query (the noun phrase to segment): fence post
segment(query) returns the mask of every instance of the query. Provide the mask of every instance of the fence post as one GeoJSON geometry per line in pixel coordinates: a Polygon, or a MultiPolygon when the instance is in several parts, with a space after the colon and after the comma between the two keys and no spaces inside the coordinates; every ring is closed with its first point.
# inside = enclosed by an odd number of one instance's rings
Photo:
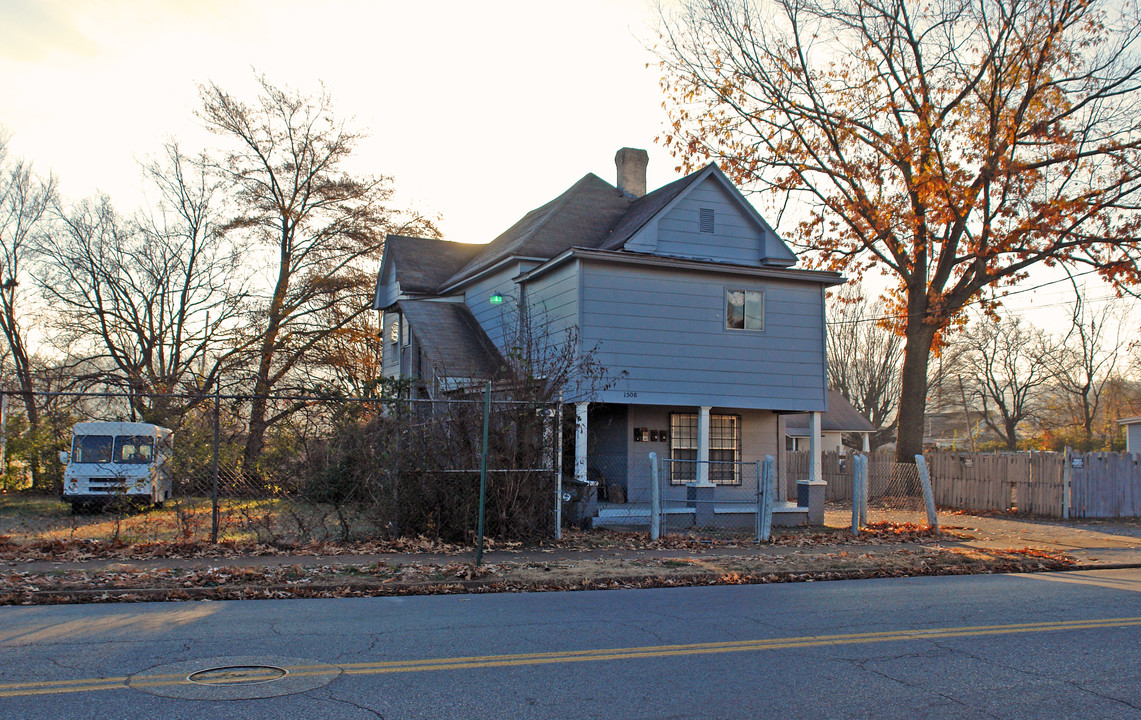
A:
{"type": "Polygon", "coordinates": [[[766,455],[762,467],[761,485],[763,489],[763,510],[758,541],[768,541],[771,537],[772,514],[773,514],[775,487],[775,458],[771,455],[766,455]]]}
{"type": "Polygon", "coordinates": [[[6,431],[7,423],[8,394],[0,390],[0,473],[7,474],[7,456],[6,447],[7,435],[6,431]]]}
{"type": "Polygon", "coordinates": [[[754,478],[756,491],[755,506],[755,533],[757,542],[761,541],[762,522],[764,506],[764,486],[762,482],[763,471],[762,468],[762,463],[759,459],[755,464],[755,473],[754,478]]]}
{"type": "Polygon", "coordinates": [[[215,544],[218,542],[219,520],[219,501],[218,497],[219,485],[219,469],[218,465],[219,455],[220,433],[220,390],[216,387],[213,412],[213,441],[212,464],[212,491],[211,495],[212,509],[211,542],[215,544]]]}
{"type": "Polygon", "coordinates": [[[858,521],[860,527],[866,526],[868,521],[868,501],[870,481],[870,456],[865,455],[862,467],[862,472],[860,480],[858,504],[859,508],[858,521]]]}
{"type": "Polygon", "coordinates": [[[853,535],[858,537],[860,525],[861,505],[861,499],[863,495],[861,488],[861,478],[866,478],[867,459],[865,455],[857,454],[853,455],[852,470],[852,531],[853,535]]]}
{"type": "Polygon", "coordinates": [[[555,412],[553,414],[554,431],[555,439],[554,445],[555,459],[554,465],[556,474],[556,506],[555,539],[562,539],[561,525],[562,519],[563,487],[562,482],[562,430],[563,396],[560,390],[555,412]]]}
{"type": "Polygon", "coordinates": [[[653,452],[648,454],[651,467],[650,517],[650,536],[651,540],[659,540],[661,532],[661,490],[659,482],[659,466],[657,453],[653,452]]]}
{"type": "Polygon", "coordinates": [[[922,487],[928,522],[928,526],[932,528],[937,535],[939,533],[938,520],[934,501],[931,481],[925,459],[922,455],[915,455],[916,465],[922,487]]]}
{"type": "Polygon", "coordinates": [[[1067,445],[1064,450],[1063,463],[1062,494],[1062,519],[1069,519],[1071,510],[1070,506],[1071,500],[1072,467],[1071,460],[1071,448],[1067,445]]]}
{"type": "Polygon", "coordinates": [[[482,444],[480,478],[477,541],[477,548],[475,562],[477,566],[481,564],[484,544],[487,466],[488,450],[489,421],[491,397],[491,381],[488,381],[485,387],[485,398],[483,422],[482,444]]]}

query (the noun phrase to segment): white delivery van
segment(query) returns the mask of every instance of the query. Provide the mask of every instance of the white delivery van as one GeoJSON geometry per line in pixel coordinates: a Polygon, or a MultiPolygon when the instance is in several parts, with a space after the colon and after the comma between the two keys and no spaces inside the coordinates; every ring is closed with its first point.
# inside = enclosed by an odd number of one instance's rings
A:
{"type": "Polygon", "coordinates": [[[151,424],[124,422],[83,422],[73,426],[71,451],[60,451],[60,461],[65,464],[62,499],[71,504],[74,512],[89,507],[100,507],[116,501],[161,506],[171,495],[172,488],[168,468],[172,447],[172,430],[151,424]]]}

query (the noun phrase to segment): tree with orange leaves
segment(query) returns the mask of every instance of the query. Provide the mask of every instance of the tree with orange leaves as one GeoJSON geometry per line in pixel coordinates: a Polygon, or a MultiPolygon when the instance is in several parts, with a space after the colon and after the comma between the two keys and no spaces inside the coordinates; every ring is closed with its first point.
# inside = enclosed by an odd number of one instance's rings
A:
{"type": "Polygon", "coordinates": [[[714,159],[742,186],[779,193],[786,207],[806,209],[790,238],[816,266],[860,277],[878,270],[891,278],[888,325],[905,337],[897,458],[908,463],[921,451],[929,358],[972,303],[996,314],[1005,288],[1024,279],[1034,265],[1091,266],[1120,291],[1139,281],[1138,202],[1141,198],[1141,71],[1137,55],[1141,15],[1134,4],[1077,0],[774,0],[762,9],[749,0],[686,0],[677,14],[663,16],[659,54],[671,127],[663,139],[686,168],[714,159]]]}

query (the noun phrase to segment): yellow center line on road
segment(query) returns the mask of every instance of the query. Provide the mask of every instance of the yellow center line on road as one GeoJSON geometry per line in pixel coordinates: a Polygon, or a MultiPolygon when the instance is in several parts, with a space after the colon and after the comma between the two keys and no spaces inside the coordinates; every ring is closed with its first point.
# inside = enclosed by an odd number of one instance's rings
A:
{"type": "MultiPolygon", "coordinates": [[[[1100,619],[892,631],[722,642],[517,654],[492,655],[332,665],[302,665],[283,667],[290,677],[303,677],[341,673],[349,675],[377,675],[401,673],[604,661],[775,650],[905,641],[1004,635],[1141,626],[1141,617],[1100,619]]],[[[186,676],[174,674],[158,674],[129,677],[115,677],[0,684],[0,697],[27,696],[194,684],[186,676]]]]}

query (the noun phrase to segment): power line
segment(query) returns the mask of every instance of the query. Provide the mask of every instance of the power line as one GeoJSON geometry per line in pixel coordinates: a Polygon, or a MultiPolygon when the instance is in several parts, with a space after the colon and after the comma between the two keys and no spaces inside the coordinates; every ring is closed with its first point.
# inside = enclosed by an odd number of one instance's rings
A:
{"type": "MultiPolygon", "coordinates": [[[[1096,269],[1063,278],[1044,282],[1034,286],[1006,292],[1001,296],[989,299],[983,298],[966,303],[963,308],[995,301],[1001,302],[1010,297],[1038,290],[1045,287],[1065,282],[1070,282],[1074,279],[1097,273],[1096,269]]],[[[906,320],[912,315],[919,316],[919,313],[909,314],[885,315],[869,318],[829,320],[827,324],[834,325],[842,325],[879,322],[890,320],[906,320]]],[[[1042,305],[1034,307],[1009,308],[1005,311],[1009,314],[1017,314],[1028,311],[1053,307],[1060,307],[1070,304],[1067,302],[1060,302],[1047,305],[1042,305]]],[[[1115,298],[1115,294],[1097,298],[1085,298],[1091,302],[1098,302],[1115,298]]]]}

